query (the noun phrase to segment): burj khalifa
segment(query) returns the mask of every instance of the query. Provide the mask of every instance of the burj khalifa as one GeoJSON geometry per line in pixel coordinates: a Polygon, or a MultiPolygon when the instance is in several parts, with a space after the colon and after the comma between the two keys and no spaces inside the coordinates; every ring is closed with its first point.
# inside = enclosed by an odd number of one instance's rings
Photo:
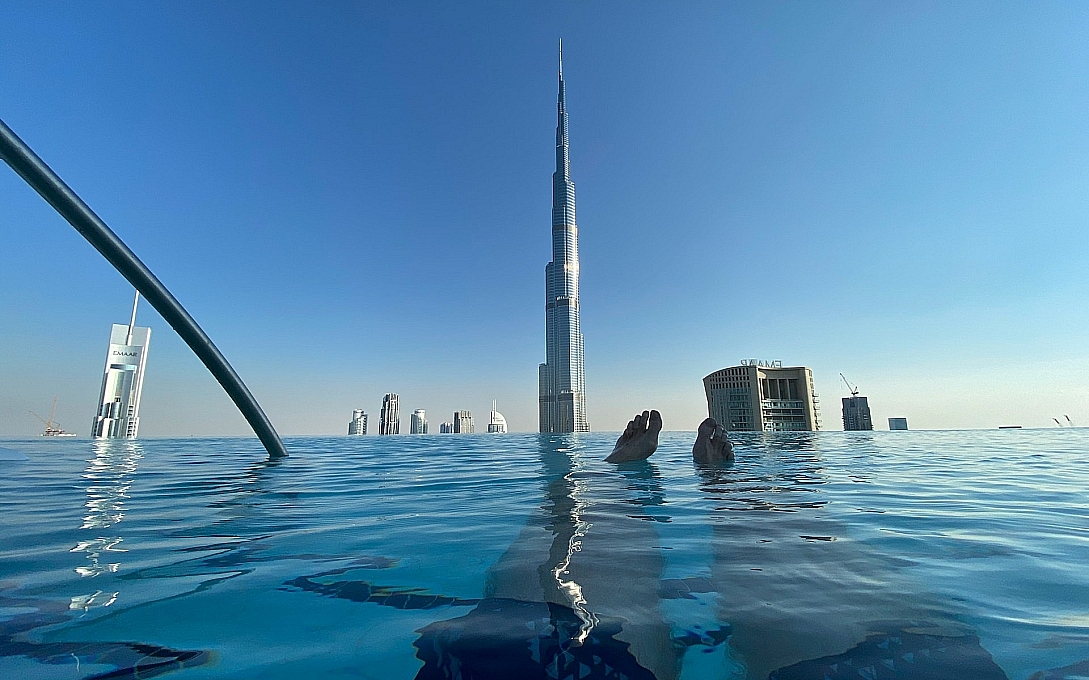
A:
{"type": "Polygon", "coordinates": [[[583,341],[580,325],[578,233],[575,216],[575,200],[574,185],[570,179],[568,131],[568,117],[565,105],[565,87],[562,72],[562,46],[561,42],[559,69],[558,118],[556,137],[556,170],[553,176],[552,240],[552,260],[545,267],[546,315],[546,362],[539,365],[539,413],[540,433],[590,432],[586,410],[583,341]]]}

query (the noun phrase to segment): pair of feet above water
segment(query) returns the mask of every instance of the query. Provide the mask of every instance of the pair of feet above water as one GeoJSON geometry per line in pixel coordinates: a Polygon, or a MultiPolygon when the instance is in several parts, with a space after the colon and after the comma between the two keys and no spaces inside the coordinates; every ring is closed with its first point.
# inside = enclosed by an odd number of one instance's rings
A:
{"type": "MultiPolygon", "coordinates": [[[[649,410],[637,415],[629,422],[606,461],[613,463],[620,463],[648,459],[658,447],[658,438],[663,426],[662,418],[658,410],[649,410]]],[[[697,464],[708,465],[719,465],[731,462],[734,458],[733,448],[725,428],[709,417],[700,424],[692,451],[693,459],[697,464]]]]}

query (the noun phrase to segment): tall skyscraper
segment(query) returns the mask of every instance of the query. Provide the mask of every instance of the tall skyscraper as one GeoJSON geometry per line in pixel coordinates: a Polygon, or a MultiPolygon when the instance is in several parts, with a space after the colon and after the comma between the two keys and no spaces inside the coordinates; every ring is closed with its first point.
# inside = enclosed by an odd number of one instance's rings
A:
{"type": "Polygon", "coordinates": [[[871,415],[867,397],[855,395],[842,398],[842,410],[843,426],[845,431],[862,431],[873,430],[871,415]]]}
{"type": "Polygon", "coordinates": [[[411,414],[410,425],[410,434],[428,434],[428,423],[425,416],[425,409],[417,409],[411,414]]]}
{"type": "Polygon", "coordinates": [[[380,416],[380,435],[388,435],[399,434],[399,395],[394,393],[388,393],[384,396],[380,416]]]}
{"type": "Polygon", "coordinates": [[[820,429],[820,410],[818,397],[814,390],[811,370],[806,367],[783,367],[780,361],[766,362],[747,359],[741,365],[722,369],[710,374],[703,379],[708,406],[708,415],[730,431],[815,431],[820,429]]]}
{"type": "Polygon", "coordinates": [[[348,427],[348,435],[355,436],[367,435],[367,427],[368,415],[361,409],[355,409],[353,413],[352,419],[348,427]]]}
{"type": "Polygon", "coordinates": [[[447,433],[454,433],[454,427],[453,423],[449,422],[444,422],[440,424],[440,433],[446,434],[447,433]]]}
{"type": "Polygon", "coordinates": [[[93,422],[91,436],[97,438],[134,438],[138,436],[140,407],[147,353],[151,332],[151,328],[135,326],[139,292],[135,296],[129,325],[113,324],[100,393],[99,406],[93,422]]]}
{"type": "Polygon", "coordinates": [[[575,189],[570,177],[568,127],[568,116],[565,103],[565,86],[562,74],[562,42],[559,64],[558,120],[556,138],[556,171],[553,176],[552,241],[552,260],[545,267],[546,311],[546,362],[539,365],[539,423],[541,432],[589,432],[590,428],[586,413],[583,342],[580,326],[578,232],[575,215],[575,189]]]}
{"type": "Polygon", "coordinates": [[[464,410],[462,411],[455,411],[453,415],[453,433],[474,433],[475,431],[473,418],[470,411],[464,410]]]}

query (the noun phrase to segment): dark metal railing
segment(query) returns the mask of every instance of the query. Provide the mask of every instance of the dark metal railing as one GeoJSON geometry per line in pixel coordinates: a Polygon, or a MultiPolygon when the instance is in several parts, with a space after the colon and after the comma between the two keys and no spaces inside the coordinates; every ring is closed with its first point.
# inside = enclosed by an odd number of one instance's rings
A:
{"type": "Polygon", "coordinates": [[[150,303],[196,354],[229,395],[267,450],[271,459],[285,457],[287,452],[278,434],[257,401],[213,342],[170,292],[125,244],[4,122],[0,119],[0,157],[6,162],[117,269],[150,303]]]}

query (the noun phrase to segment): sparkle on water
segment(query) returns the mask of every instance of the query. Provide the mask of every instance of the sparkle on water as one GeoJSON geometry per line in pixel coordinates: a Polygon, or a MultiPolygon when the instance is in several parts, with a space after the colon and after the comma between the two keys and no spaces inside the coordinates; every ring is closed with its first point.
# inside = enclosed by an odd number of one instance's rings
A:
{"type": "Polygon", "coordinates": [[[288,439],[289,459],[268,464],[255,439],[4,442],[29,460],[0,460],[0,678],[174,677],[181,678],[535,678],[998,678],[1048,680],[1089,676],[1089,430],[821,433],[736,436],[737,462],[723,469],[697,470],[690,459],[692,434],[668,433],[649,462],[617,466],[603,463],[615,436],[466,435],[288,439]]]}

